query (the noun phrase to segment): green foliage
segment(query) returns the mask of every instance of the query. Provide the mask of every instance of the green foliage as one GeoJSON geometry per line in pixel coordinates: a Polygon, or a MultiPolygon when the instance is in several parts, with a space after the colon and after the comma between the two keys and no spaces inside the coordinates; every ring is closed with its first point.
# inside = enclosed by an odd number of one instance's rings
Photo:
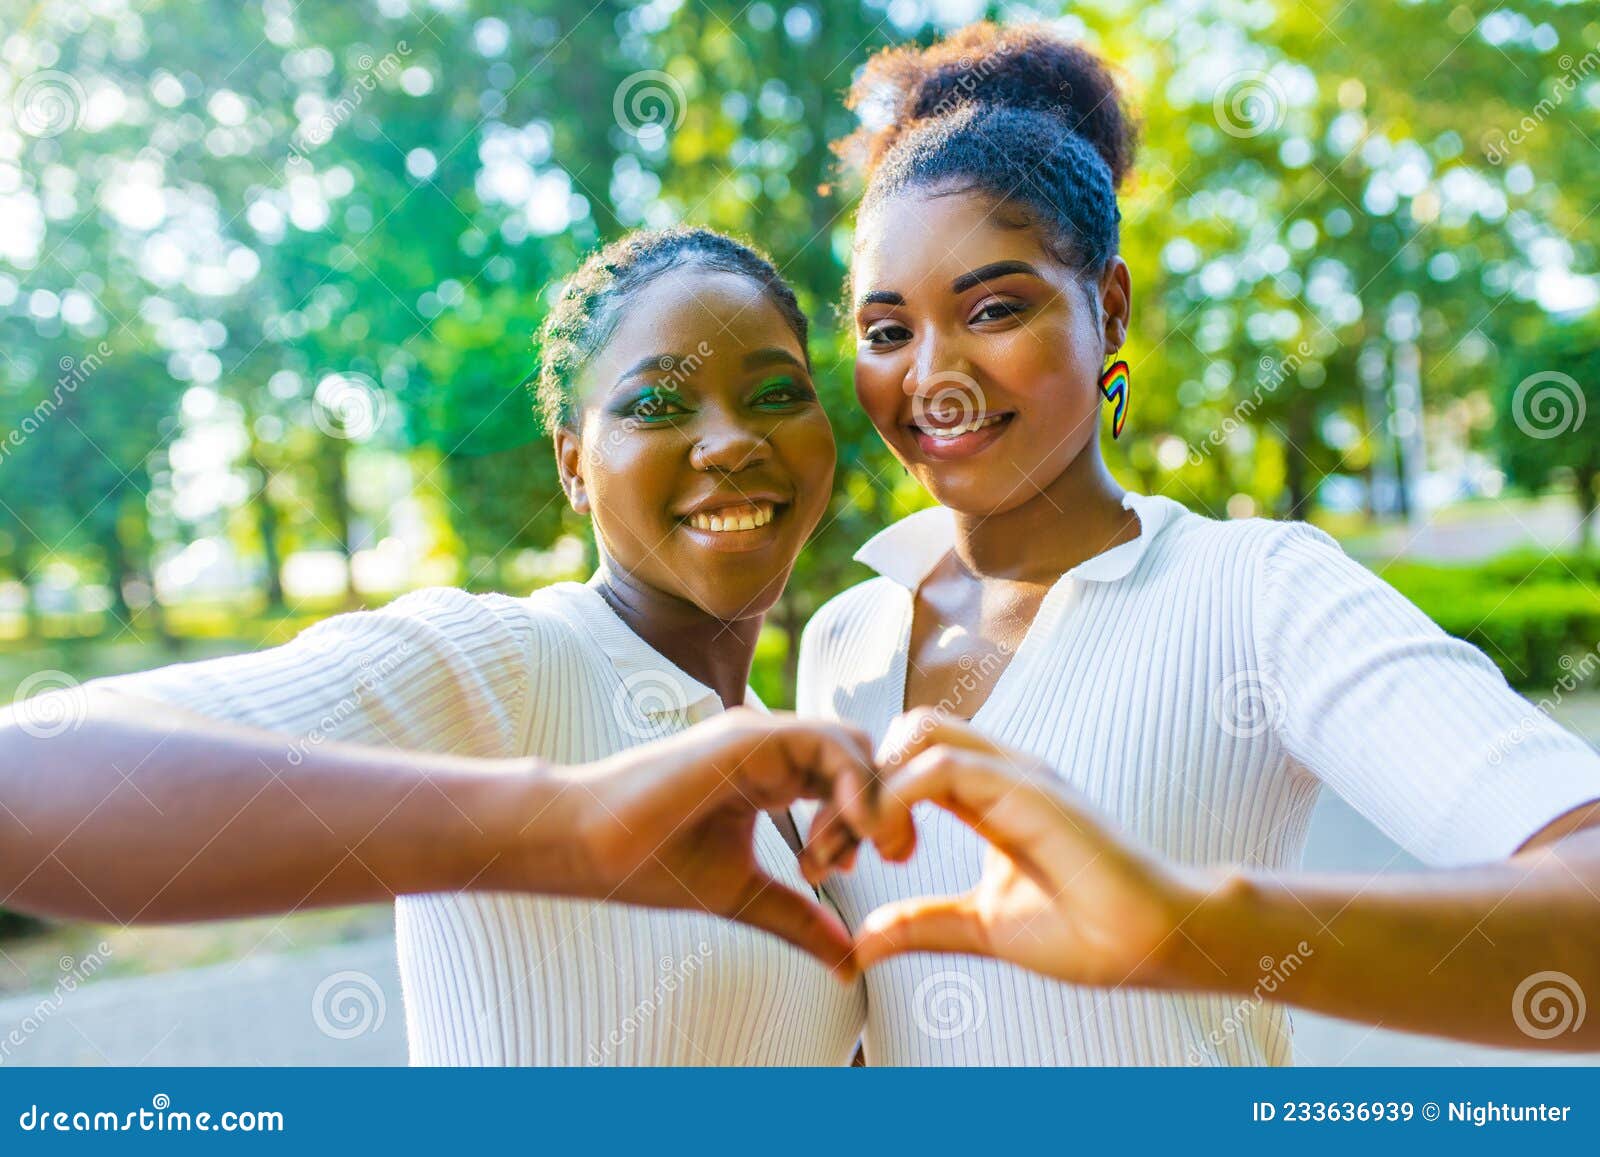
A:
{"type": "Polygon", "coordinates": [[[1579,658],[1600,644],[1600,555],[1552,556],[1515,553],[1472,567],[1393,563],[1380,569],[1381,576],[1433,618],[1444,630],[1484,650],[1498,664],[1509,682],[1528,691],[1546,690],[1563,680],[1579,658]]]}
{"type": "Polygon", "coordinates": [[[43,927],[41,922],[27,915],[0,909],[0,941],[14,938],[31,933],[43,927]]]}
{"type": "Polygon", "coordinates": [[[1499,419],[1495,430],[1499,458],[1512,481],[1536,490],[1563,473],[1570,475],[1574,494],[1589,532],[1596,499],[1595,484],[1600,475],[1600,346],[1600,320],[1589,320],[1528,327],[1527,340],[1518,343],[1508,360],[1508,370],[1496,397],[1499,419]]]}
{"type": "MultiPolygon", "coordinates": [[[[100,363],[0,465],[0,573],[23,583],[37,631],[53,584],[106,584],[108,628],[163,631],[167,616],[121,602],[169,555],[197,540],[225,543],[255,567],[266,603],[282,609],[281,564],[306,550],[357,552],[405,535],[426,541],[409,578],[489,589],[526,587],[527,557],[587,528],[567,510],[521,383],[531,367],[548,289],[593,245],[640,225],[687,221],[747,235],[772,253],[814,320],[818,383],[835,424],[841,465],[832,507],[772,622],[785,644],[762,653],[776,701],[786,701],[798,628],[823,600],[863,574],[850,555],[875,530],[926,501],[892,461],[852,399],[853,328],[837,309],[851,242],[852,183],[836,173],[826,145],[854,125],[840,98],[866,55],[885,44],[936,37],[942,6],[849,0],[823,5],[714,0],[342,5],[153,0],[131,13],[45,0],[13,31],[0,69],[13,113],[21,86],[54,76],[71,114],[58,131],[0,132],[0,238],[0,432],[20,431],[54,395],[63,364],[100,363]],[[346,378],[361,383],[375,426],[355,441],[332,434],[319,391],[346,378]],[[237,442],[196,482],[198,445],[237,442]],[[644,77],[657,103],[628,107],[644,77]]],[[[1597,382],[1594,322],[1555,328],[1538,297],[1543,278],[1592,271],[1600,105],[1567,83],[1600,40],[1594,6],[1523,0],[1481,11],[1451,0],[1395,5],[1096,0],[1087,4],[984,5],[1009,19],[1048,18],[1118,61],[1144,125],[1144,152],[1124,199],[1124,252],[1133,272],[1132,411],[1126,435],[1105,449],[1120,479],[1217,515],[1238,495],[1265,512],[1305,516],[1326,473],[1366,474],[1395,455],[1356,366],[1414,337],[1429,412],[1474,414],[1462,433],[1530,487],[1582,473],[1595,424],[1537,446],[1481,418],[1532,369],[1565,368],[1589,389],[1597,382]]]]}

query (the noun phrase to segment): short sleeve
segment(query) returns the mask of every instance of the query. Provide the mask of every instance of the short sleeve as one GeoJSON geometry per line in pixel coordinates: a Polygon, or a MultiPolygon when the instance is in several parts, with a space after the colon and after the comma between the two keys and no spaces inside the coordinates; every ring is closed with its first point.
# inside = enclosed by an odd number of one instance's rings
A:
{"type": "Polygon", "coordinates": [[[1576,806],[1600,798],[1600,754],[1511,689],[1494,663],[1476,647],[1450,636],[1388,584],[1346,555],[1332,538],[1306,523],[1286,525],[1261,559],[1254,619],[1262,681],[1288,754],[1419,859],[1440,867],[1504,859],[1546,824],[1576,806]]]}
{"type": "Polygon", "coordinates": [[[89,686],[167,703],[210,717],[284,733],[302,747],[333,740],[488,757],[519,755],[525,738],[533,638],[517,600],[498,595],[475,595],[453,588],[431,588],[404,595],[382,609],[339,614],[312,626],[285,645],[263,651],[94,680],[89,686]]]}

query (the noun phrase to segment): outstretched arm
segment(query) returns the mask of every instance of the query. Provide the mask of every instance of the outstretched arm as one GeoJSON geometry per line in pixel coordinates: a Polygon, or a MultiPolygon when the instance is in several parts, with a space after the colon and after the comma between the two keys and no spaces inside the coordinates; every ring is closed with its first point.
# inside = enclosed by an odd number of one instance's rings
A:
{"type": "Polygon", "coordinates": [[[549,778],[533,766],[336,742],[298,749],[284,735],[203,717],[153,700],[85,687],[81,724],[58,735],[26,726],[27,702],[0,714],[0,905],[50,915],[127,923],[246,916],[289,909],[391,899],[396,893],[467,888],[518,848],[531,881],[558,879],[567,863],[551,833],[570,821],[549,778]]]}
{"type": "Polygon", "coordinates": [[[282,734],[227,723],[119,692],[85,687],[81,723],[56,735],[26,725],[27,703],[0,713],[0,905],[37,913],[126,923],[192,920],[391,899],[395,894],[473,889],[538,892],[714,912],[776,933],[848,975],[850,937],[828,911],[762,874],[750,843],[759,812],[803,797],[824,799],[831,845],[843,854],[868,827],[875,783],[865,738],[844,729],[735,711],[677,736],[592,764],[563,767],[528,759],[479,759],[350,743],[293,744],[282,734]]]}

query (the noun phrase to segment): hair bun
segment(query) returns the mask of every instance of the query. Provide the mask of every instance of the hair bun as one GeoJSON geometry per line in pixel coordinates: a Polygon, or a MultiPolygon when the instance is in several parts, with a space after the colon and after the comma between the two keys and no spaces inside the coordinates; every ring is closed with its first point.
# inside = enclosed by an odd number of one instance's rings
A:
{"type": "Polygon", "coordinates": [[[1132,167],[1138,132],[1109,67],[1089,48],[1065,40],[1045,26],[1002,27],[987,22],[967,26],[927,48],[906,46],[884,49],[871,57],[852,86],[846,103],[862,117],[862,127],[834,145],[842,158],[871,174],[904,133],[919,122],[942,116],[968,103],[1034,110],[1052,115],[1094,147],[1111,172],[1113,186],[1118,188],[1132,167]]]}

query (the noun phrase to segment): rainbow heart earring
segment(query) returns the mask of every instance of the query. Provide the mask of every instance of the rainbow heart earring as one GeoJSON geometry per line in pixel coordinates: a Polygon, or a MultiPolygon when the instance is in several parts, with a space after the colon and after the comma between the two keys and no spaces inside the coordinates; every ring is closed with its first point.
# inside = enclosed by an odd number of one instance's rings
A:
{"type": "Polygon", "coordinates": [[[1118,359],[1104,370],[1099,383],[1100,391],[1107,400],[1113,403],[1112,432],[1114,439],[1120,436],[1127,416],[1130,380],[1129,367],[1125,360],[1118,359]]]}

